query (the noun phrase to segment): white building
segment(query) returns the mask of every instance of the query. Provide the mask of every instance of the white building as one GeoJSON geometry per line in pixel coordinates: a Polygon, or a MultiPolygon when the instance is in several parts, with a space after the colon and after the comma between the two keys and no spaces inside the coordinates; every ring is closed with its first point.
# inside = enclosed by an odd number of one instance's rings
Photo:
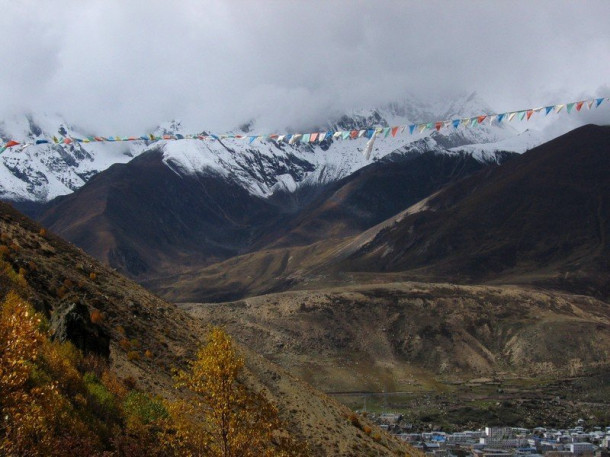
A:
{"type": "Polygon", "coordinates": [[[575,455],[579,455],[587,453],[593,453],[595,447],[592,443],[586,442],[578,442],[576,443],[571,443],[569,446],[570,451],[575,455]]]}

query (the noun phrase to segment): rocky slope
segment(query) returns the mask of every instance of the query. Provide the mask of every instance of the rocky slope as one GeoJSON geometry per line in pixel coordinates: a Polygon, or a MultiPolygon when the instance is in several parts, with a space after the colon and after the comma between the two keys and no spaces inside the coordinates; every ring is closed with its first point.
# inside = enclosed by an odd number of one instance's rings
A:
{"type": "Polygon", "coordinates": [[[198,318],[224,325],[245,345],[266,356],[321,389],[332,392],[401,392],[424,389],[434,390],[439,379],[462,382],[485,377],[568,377],[610,367],[607,356],[610,345],[610,310],[606,303],[590,297],[512,286],[475,286],[406,282],[379,284],[364,283],[361,278],[358,285],[270,294],[226,303],[206,304],[189,303],[180,306],[198,318]]]}

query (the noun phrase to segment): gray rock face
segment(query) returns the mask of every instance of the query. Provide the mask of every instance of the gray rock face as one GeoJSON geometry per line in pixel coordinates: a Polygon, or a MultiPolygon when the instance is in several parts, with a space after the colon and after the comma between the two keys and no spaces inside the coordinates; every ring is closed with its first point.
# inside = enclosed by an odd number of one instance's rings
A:
{"type": "Polygon", "coordinates": [[[92,322],[90,316],[88,308],[84,303],[70,301],[61,305],[53,314],[51,318],[51,327],[53,338],[62,342],[69,341],[85,353],[93,353],[108,358],[110,353],[110,338],[100,326],[92,322]]]}

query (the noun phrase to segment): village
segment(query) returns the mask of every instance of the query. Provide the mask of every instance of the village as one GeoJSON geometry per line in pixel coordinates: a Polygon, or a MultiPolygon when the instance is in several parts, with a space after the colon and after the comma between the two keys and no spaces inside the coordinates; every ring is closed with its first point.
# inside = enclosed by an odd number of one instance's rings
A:
{"type": "Polygon", "coordinates": [[[577,456],[610,457],[610,426],[586,426],[584,419],[579,419],[573,428],[557,429],[538,427],[531,429],[512,427],[485,427],[478,430],[449,433],[438,431],[411,433],[408,426],[399,426],[403,415],[390,413],[382,413],[378,415],[373,414],[369,417],[383,429],[421,450],[430,457],[510,457],[514,456],[547,457],[568,457],[577,456]]]}

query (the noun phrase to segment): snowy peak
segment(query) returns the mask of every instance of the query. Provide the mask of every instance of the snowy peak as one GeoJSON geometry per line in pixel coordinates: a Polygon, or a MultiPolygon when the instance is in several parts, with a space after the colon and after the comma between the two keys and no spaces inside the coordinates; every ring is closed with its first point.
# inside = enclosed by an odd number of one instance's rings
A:
{"type": "MultiPolygon", "coordinates": [[[[376,137],[370,161],[362,155],[368,141],[366,137],[349,140],[326,140],[321,143],[298,142],[291,144],[264,139],[252,142],[245,139],[231,138],[198,140],[190,139],[151,141],[107,142],[32,145],[24,149],[8,148],[0,157],[0,198],[8,200],[48,201],[58,196],[70,193],[84,185],[91,177],[116,163],[125,163],[147,150],[162,150],[165,165],[178,174],[215,174],[236,183],[253,195],[267,198],[277,192],[293,192],[303,186],[325,184],[345,177],[359,169],[394,152],[402,154],[425,149],[449,154],[460,149],[474,154],[482,161],[498,150],[521,152],[540,143],[535,134],[521,135],[505,123],[500,124],[492,119],[473,126],[445,127],[439,132],[434,129],[403,129],[390,135],[387,131],[376,137]]],[[[456,119],[493,112],[475,93],[453,100],[421,101],[410,95],[391,104],[375,109],[364,109],[345,114],[328,123],[324,130],[339,131],[410,125],[416,123],[456,119]]],[[[28,142],[55,137],[86,137],[90,134],[72,125],[59,116],[28,115],[18,118],[6,119],[0,123],[0,137],[4,140],[12,139],[28,142]]],[[[179,138],[198,132],[186,131],[178,119],[157,126],[153,133],[157,136],[170,135],[179,138]]],[[[239,131],[256,130],[255,121],[241,126],[239,131]]]]}
{"type": "MultiPolygon", "coordinates": [[[[50,144],[31,145],[24,148],[17,147],[8,149],[0,155],[0,198],[15,201],[27,200],[43,202],[72,192],[86,183],[89,178],[115,163],[126,163],[145,149],[146,145],[142,143],[89,143],[50,144]]],[[[0,136],[4,141],[15,139],[21,142],[34,142],[39,139],[47,139],[55,137],[86,137],[86,133],[72,126],[59,116],[42,115],[38,116],[27,115],[20,118],[6,119],[0,123],[0,136]]]]}

